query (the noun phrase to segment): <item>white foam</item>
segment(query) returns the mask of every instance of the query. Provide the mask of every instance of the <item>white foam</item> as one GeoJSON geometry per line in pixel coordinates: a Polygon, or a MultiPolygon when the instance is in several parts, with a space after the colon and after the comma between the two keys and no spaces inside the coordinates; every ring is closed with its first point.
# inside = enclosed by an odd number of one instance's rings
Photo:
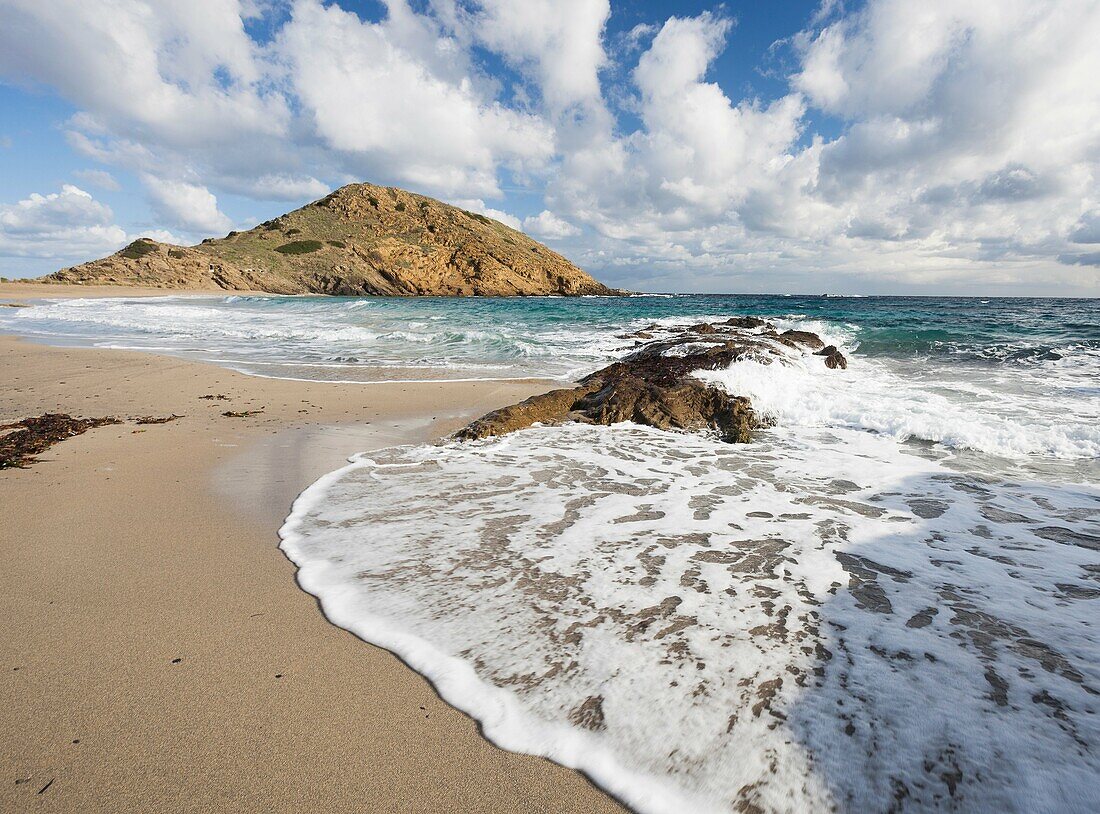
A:
{"type": "Polygon", "coordinates": [[[727,811],[749,802],[768,811],[877,810],[894,798],[913,808],[1016,811],[1087,811],[1099,805],[1100,649],[1086,567],[1095,562],[1100,493],[1090,487],[1008,482],[958,473],[906,451],[891,438],[843,428],[778,430],[745,447],[625,425],[612,428],[573,426],[533,429],[483,443],[395,449],[358,460],[306,490],[281,532],[284,550],[301,567],[300,584],[319,597],[331,620],[396,653],[435,683],[446,700],[477,718],[493,742],[579,768],[632,806],[644,812],[727,811]]]}
{"type": "MultiPolygon", "coordinates": [[[[234,297],[55,300],[46,305],[0,314],[0,322],[28,335],[84,341],[102,347],[133,348],[197,357],[255,375],[348,382],[377,380],[402,367],[420,372],[404,374],[411,380],[494,380],[532,377],[574,380],[620,357],[635,345],[624,333],[656,324],[658,336],[700,321],[723,321],[728,313],[635,318],[629,327],[599,322],[580,328],[578,315],[564,331],[536,314],[503,312],[499,321],[488,320],[477,307],[440,314],[394,302],[295,299],[234,297]]],[[[810,330],[846,351],[851,363],[848,371],[827,371],[818,357],[794,358],[792,366],[762,365],[749,360],[702,377],[752,399],[757,409],[785,426],[833,426],[861,428],[903,439],[925,439],[953,449],[970,449],[1003,456],[1048,456],[1085,461],[1100,457],[1100,390],[1095,383],[1100,350],[1083,341],[1060,340],[1055,354],[1021,334],[1017,346],[1005,342],[939,347],[935,361],[875,358],[859,353],[862,328],[851,323],[818,319],[809,308],[771,319],[780,329],[810,330]]],[[[668,351],[681,355],[704,345],[685,344],[668,351]]]]}
{"type": "Polygon", "coordinates": [[[915,438],[936,442],[952,448],[971,449],[1004,456],[1050,455],[1062,458],[1094,458],[1100,455],[1100,417],[1074,415],[1080,403],[1059,403],[1048,389],[1039,398],[1029,393],[1015,394],[1008,386],[996,389],[976,381],[918,378],[917,373],[905,379],[880,362],[856,355],[850,356],[848,370],[829,370],[820,357],[792,355],[789,364],[764,364],[749,359],[723,370],[698,372],[698,377],[738,395],[749,396],[756,411],[786,427],[851,427],[885,434],[900,440],[915,438]]]}

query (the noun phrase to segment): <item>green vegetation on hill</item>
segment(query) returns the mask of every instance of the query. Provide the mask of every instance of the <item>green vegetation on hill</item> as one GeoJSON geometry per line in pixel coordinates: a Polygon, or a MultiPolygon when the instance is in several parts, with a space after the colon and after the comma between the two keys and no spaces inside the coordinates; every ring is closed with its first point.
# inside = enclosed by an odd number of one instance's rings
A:
{"type": "MultiPolygon", "coordinates": [[[[314,240],[300,240],[286,243],[277,247],[274,251],[289,255],[294,255],[307,254],[321,249],[323,245],[320,241],[314,240]]],[[[291,230],[296,233],[299,230],[291,230]]]]}
{"type": "Polygon", "coordinates": [[[158,252],[158,244],[145,238],[141,238],[133,242],[121,250],[119,254],[123,257],[130,259],[137,259],[152,253],[158,252]]]}
{"type": "Polygon", "coordinates": [[[208,239],[193,247],[170,246],[143,238],[110,257],[62,270],[46,279],[56,282],[119,282],[169,288],[247,289],[286,293],[399,295],[502,296],[552,294],[601,294],[609,291],[563,257],[526,235],[484,215],[459,209],[428,197],[393,188],[353,183],[298,209],[241,232],[231,232],[222,239],[208,239]]]}

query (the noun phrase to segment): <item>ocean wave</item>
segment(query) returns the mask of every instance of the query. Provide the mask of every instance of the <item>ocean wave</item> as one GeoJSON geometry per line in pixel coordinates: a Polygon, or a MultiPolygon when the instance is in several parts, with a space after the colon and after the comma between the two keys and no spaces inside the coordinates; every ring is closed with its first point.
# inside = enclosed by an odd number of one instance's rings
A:
{"type": "Polygon", "coordinates": [[[762,364],[748,359],[723,370],[698,372],[699,377],[737,395],[749,396],[757,412],[783,426],[810,427],[845,427],[873,431],[899,440],[920,439],[954,448],[974,450],[1004,456],[1049,455],[1060,458],[1092,458],[1100,456],[1100,426],[1089,420],[1072,420],[1075,403],[1060,411],[1057,404],[1047,404],[1044,411],[1003,389],[998,392],[967,382],[905,379],[890,370],[885,364],[865,357],[851,356],[847,370],[827,370],[817,357],[792,356],[788,364],[762,364]]]}
{"type": "MultiPolygon", "coordinates": [[[[770,313],[749,308],[752,298],[657,295],[646,299],[466,301],[230,296],[113,300],[61,300],[0,314],[0,324],[25,335],[93,345],[155,350],[210,360],[233,358],[235,369],[250,371],[334,361],[369,368],[386,366],[490,371],[495,375],[575,380],[628,354],[638,341],[629,334],[650,327],[669,332],[700,322],[721,322],[733,315],[758,312],[781,329],[810,330],[844,351],[853,362],[848,372],[825,375],[815,359],[787,370],[732,370],[726,384],[753,398],[759,409],[786,425],[849,426],[1002,455],[1046,454],[1083,459],[1097,454],[1097,372],[1100,368],[1100,338],[1088,320],[1088,305],[1075,302],[1027,308],[1009,300],[978,309],[956,301],[858,305],[818,298],[768,298],[770,313]]],[[[300,375],[332,379],[324,367],[301,368],[300,375]]]]}
{"type": "Polygon", "coordinates": [[[45,319],[55,323],[100,328],[106,327],[144,335],[152,334],[169,338],[197,340],[213,343],[226,339],[251,341],[256,340],[271,340],[287,342],[369,342],[377,338],[378,334],[354,325],[326,324],[316,320],[290,319],[277,312],[243,315],[213,307],[181,302],[177,304],[140,301],[113,302],[104,300],[76,300],[59,302],[49,307],[48,314],[34,313],[29,315],[26,322],[39,322],[45,319]]]}

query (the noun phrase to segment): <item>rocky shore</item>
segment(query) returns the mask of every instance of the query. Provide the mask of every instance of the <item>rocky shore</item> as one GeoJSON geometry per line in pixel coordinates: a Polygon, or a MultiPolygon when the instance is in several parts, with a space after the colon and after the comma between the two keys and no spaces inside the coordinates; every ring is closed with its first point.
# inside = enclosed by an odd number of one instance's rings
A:
{"type": "Polygon", "coordinates": [[[655,324],[619,338],[636,340],[635,347],[621,360],[584,377],[573,387],[553,390],[483,416],[455,434],[459,440],[472,440],[509,433],[537,424],[549,424],[567,421],[608,425],[627,421],[663,429],[715,431],[724,442],[749,443],[753,430],[767,423],[753,411],[750,400],[710,385],[693,374],[700,371],[723,369],[737,362],[750,359],[765,364],[791,364],[792,354],[820,356],[828,369],[847,368],[847,361],[841,351],[812,332],[789,330],[781,332],[771,323],[756,317],[734,317],[722,322],[705,322],[685,327],[668,328],[655,324]]]}

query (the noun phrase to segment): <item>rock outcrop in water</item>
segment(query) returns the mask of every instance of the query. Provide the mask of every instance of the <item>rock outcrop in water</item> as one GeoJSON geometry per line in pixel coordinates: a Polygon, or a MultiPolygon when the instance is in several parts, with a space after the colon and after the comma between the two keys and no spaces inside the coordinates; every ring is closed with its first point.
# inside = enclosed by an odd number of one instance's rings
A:
{"type": "Polygon", "coordinates": [[[754,317],[735,317],[725,321],[669,329],[655,324],[619,338],[644,340],[622,360],[584,377],[575,387],[553,390],[483,416],[455,434],[459,440],[471,440],[504,434],[534,425],[571,421],[608,425],[627,421],[663,429],[715,431],[724,442],[749,442],[754,429],[766,423],[754,413],[749,399],[710,385],[693,374],[700,371],[725,369],[735,362],[751,359],[763,363],[790,364],[790,353],[824,355],[828,368],[846,368],[846,359],[835,346],[828,346],[814,333],[799,331],[778,332],[773,324],[754,317]]]}
{"type": "Polygon", "coordinates": [[[92,285],[127,285],[190,290],[251,290],[282,294],[487,296],[608,294],[614,292],[547,247],[493,219],[406,191],[363,183],[345,186],[324,198],[244,232],[231,232],[225,238],[207,240],[194,247],[172,246],[143,237],[109,257],[59,271],[38,282],[92,285]]]}

